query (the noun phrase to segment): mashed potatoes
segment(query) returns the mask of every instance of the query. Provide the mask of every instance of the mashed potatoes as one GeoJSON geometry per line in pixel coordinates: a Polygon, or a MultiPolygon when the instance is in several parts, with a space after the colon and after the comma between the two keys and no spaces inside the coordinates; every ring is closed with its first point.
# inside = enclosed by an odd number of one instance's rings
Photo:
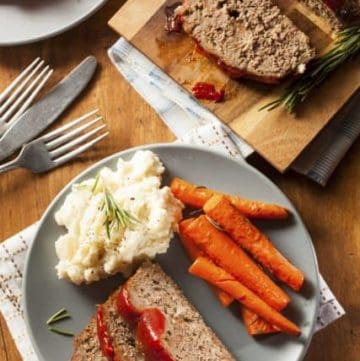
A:
{"type": "Polygon", "coordinates": [[[178,222],[181,218],[182,204],[172,194],[168,187],[161,187],[161,176],[164,171],[164,167],[157,156],[149,151],[137,151],[131,160],[125,161],[119,158],[116,171],[104,167],[96,178],[89,179],[79,184],[74,184],[64,203],[55,215],[56,223],[67,228],[67,233],[59,238],[56,242],[56,251],[59,261],[56,267],[59,279],[67,279],[77,284],[93,282],[119,272],[126,275],[131,271],[132,265],[145,257],[153,258],[157,254],[166,252],[178,222]],[[114,207],[125,213],[125,226],[113,211],[114,207]],[[109,206],[109,200],[115,202],[109,206]]]}

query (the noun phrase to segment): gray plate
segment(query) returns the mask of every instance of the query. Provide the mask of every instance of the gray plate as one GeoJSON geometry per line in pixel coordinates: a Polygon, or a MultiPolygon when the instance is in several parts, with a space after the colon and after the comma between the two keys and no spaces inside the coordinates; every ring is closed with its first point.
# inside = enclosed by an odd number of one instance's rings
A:
{"type": "Polygon", "coordinates": [[[166,185],[173,176],[179,176],[197,184],[201,184],[241,196],[277,203],[288,207],[293,213],[292,220],[279,222],[273,221],[257,222],[282,252],[286,256],[305,273],[306,283],[300,295],[287,290],[293,301],[285,314],[302,328],[301,338],[295,338],[280,334],[256,340],[248,336],[240,319],[238,306],[230,310],[221,307],[209,288],[204,282],[189,275],[187,269],[190,263],[176,238],[172,242],[169,252],[157,258],[165,271],[174,278],[189,299],[237,359],[243,361],[302,361],[312,336],[317,310],[319,293],[317,261],[310,238],[296,210],[282,192],[264,176],[246,164],[234,161],[224,156],[197,147],[167,144],[146,146],[121,152],[103,160],[84,172],[63,189],[46,211],[40,223],[39,229],[29,252],[25,270],[24,287],[25,316],[29,332],[40,360],[63,361],[69,359],[72,353],[72,339],[57,335],[48,331],[45,323],[47,318],[60,308],[65,307],[72,313],[73,319],[63,322],[60,326],[78,333],[84,327],[95,310],[95,304],[105,301],[111,291],[118,287],[122,280],[119,276],[89,286],[79,287],[57,279],[54,269],[57,260],[53,242],[65,231],[54,222],[54,214],[63,202],[72,184],[94,176],[99,169],[105,166],[114,168],[119,155],[128,160],[137,149],[150,149],[159,155],[167,170],[164,180],[166,185]]]}

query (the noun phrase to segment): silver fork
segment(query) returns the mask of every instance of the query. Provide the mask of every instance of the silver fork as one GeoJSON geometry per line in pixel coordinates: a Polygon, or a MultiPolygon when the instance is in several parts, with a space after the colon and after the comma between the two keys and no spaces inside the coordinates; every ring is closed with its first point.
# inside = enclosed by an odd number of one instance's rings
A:
{"type": "Polygon", "coordinates": [[[0,93],[0,138],[10,126],[20,115],[24,113],[31,104],[31,103],[50,77],[53,71],[47,64],[45,67],[45,62],[39,58],[36,58],[26,69],[22,71],[2,93],[0,93]]]}
{"type": "Polygon", "coordinates": [[[23,146],[19,154],[15,159],[0,166],[0,173],[19,167],[25,168],[35,173],[40,173],[48,171],[63,164],[88,149],[108,135],[110,133],[103,131],[107,124],[100,124],[102,117],[98,116],[94,119],[84,122],[98,112],[98,110],[94,110],[72,121],[57,129],[42,136],[23,146]]]}

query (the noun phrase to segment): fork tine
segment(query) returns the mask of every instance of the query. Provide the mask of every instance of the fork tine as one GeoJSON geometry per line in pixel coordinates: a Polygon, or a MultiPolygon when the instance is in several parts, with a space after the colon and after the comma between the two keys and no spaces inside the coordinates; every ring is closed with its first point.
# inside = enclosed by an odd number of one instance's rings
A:
{"type": "Polygon", "coordinates": [[[0,115],[8,108],[17,97],[37,71],[43,66],[44,62],[42,59],[25,79],[11,94],[0,108],[0,115]]]}
{"type": "Polygon", "coordinates": [[[70,160],[74,157],[87,150],[93,146],[95,144],[100,141],[104,138],[110,133],[108,132],[107,132],[103,134],[85,144],[69,153],[54,160],[53,160],[56,165],[57,166],[58,166],[70,160]]]}
{"type": "Polygon", "coordinates": [[[36,59],[21,72],[8,86],[0,95],[0,102],[1,104],[4,100],[13,90],[17,85],[33,68],[40,60],[40,59],[38,56],[36,59]]]}
{"type": "Polygon", "coordinates": [[[102,119],[102,117],[100,116],[78,127],[67,133],[66,133],[59,137],[47,143],[46,144],[47,149],[50,150],[55,148],[65,143],[69,140],[73,138],[80,133],[102,119]]]}
{"type": "Polygon", "coordinates": [[[35,97],[43,87],[54,71],[51,68],[49,71],[49,66],[46,66],[29,86],[17,99],[6,112],[2,117],[3,120],[6,121],[9,119],[8,125],[19,117],[27,108],[35,97]],[[16,113],[13,117],[12,115],[14,112],[24,99],[27,99],[24,103],[16,113]],[[32,94],[31,92],[37,84],[37,86],[32,94]]]}
{"type": "Polygon", "coordinates": [[[63,126],[58,128],[53,131],[48,133],[41,137],[41,139],[45,142],[47,142],[62,134],[67,130],[82,122],[82,121],[91,116],[99,111],[100,110],[96,109],[92,111],[68,123],[63,126]]]}
{"type": "Polygon", "coordinates": [[[106,123],[88,132],[64,145],[63,145],[56,149],[49,152],[50,155],[52,159],[53,159],[62,155],[84,141],[89,138],[93,135],[101,130],[106,127],[106,123]]]}

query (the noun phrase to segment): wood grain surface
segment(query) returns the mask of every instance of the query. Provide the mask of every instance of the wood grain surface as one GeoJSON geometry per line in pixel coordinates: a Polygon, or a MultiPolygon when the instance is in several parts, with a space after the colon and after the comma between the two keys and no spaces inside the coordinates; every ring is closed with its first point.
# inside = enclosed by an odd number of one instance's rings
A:
{"type": "MultiPolygon", "coordinates": [[[[278,86],[268,86],[245,80],[237,81],[232,80],[215,65],[196,50],[194,42],[185,34],[167,33],[164,28],[166,7],[177,2],[174,0],[129,0],[110,21],[110,25],[126,38],[186,89],[190,92],[195,83],[202,81],[213,83],[217,89],[225,89],[225,101],[220,103],[200,101],[251,145],[280,171],[285,171],[302,151],[345,103],[360,85],[360,62],[354,62],[345,66],[314,92],[300,108],[295,116],[280,108],[269,112],[265,110],[259,111],[261,107],[273,100],[282,93],[286,84],[278,86]]],[[[312,43],[319,53],[323,52],[332,42],[333,35],[324,21],[314,15],[297,1],[276,0],[283,10],[310,38],[312,43]]]]}
{"type": "MultiPolygon", "coordinates": [[[[33,175],[23,170],[18,170],[0,176],[0,240],[4,240],[37,220],[57,193],[77,174],[95,162],[115,152],[141,144],[173,141],[174,137],[156,114],[117,72],[108,59],[105,51],[118,38],[105,24],[120,6],[123,1],[109,0],[105,7],[83,24],[56,38],[32,45],[0,49],[0,90],[4,87],[20,70],[34,58],[40,55],[52,64],[56,70],[51,81],[52,85],[89,54],[95,54],[101,65],[95,80],[83,96],[63,116],[62,121],[67,121],[97,106],[108,123],[111,133],[107,140],[83,155],[80,159],[44,175],[33,175]]],[[[252,161],[285,192],[299,210],[313,238],[322,273],[347,311],[347,315],[315,336],[304,361],[358,361],[360,353],[360,270],[359,266],[360,254],[360,229],[359,225],[360,203],[359,181],[360,177],[360,142],[356,142],[335,173],[327,188],[323,189],[306,179],[295,174],[281,175],[258,158],[252,161]]],[[[0,316],[0,361],[21,361],[3,318],[0,316]]]]}

